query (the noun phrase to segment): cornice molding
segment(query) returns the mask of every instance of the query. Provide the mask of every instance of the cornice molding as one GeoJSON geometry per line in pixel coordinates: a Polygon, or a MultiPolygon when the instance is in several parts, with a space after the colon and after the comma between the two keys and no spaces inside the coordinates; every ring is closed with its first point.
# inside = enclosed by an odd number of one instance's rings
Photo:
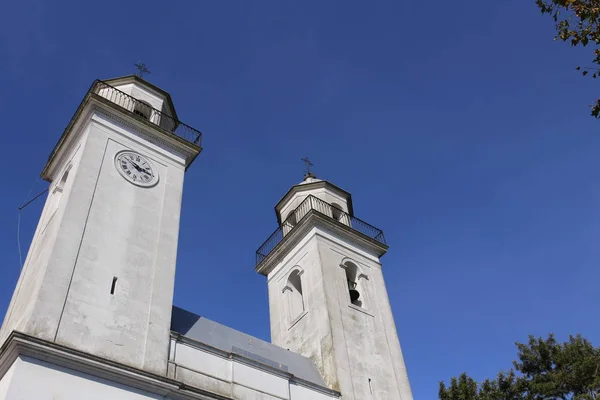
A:
{"type": "Polygon", "coordinates": [[[78,142],[78,140],[83,134],[81,127],[85,125],[91,118],[92,113],[88,110],[84,115],[78,114],[77,116],[77,120],[69,130],[68,132],[63,133],[57,146],[58,146],[55,152],[51,154],[49,160],[40,174],[43,179],[50,181],[50,177],[57,168],[60,170],[60,166],[66,163],[66,161],[78,142]],[[68,142],[65,141],[69,133],[75,131],[75,132],[68,142]]]}
{"type": "Polygon", "coordinates": [[[138,389],[180,400],[233,400],[230,398],[219,395],[187,385],[172,379],[128,366],[109,360],[37,338],[15,331],[13,331],[0,349],[0,377],[2,377],[19,356],[26,356],[97,377],[138,389]]]}
{"type": "MultiPolygon", "coordinates": [[[[255,267],[255,271],[263,275],[267,276],[277,265],[293,248],[297,244],[315,227],[322,231],[342,238],[347,242],[361,249],[365,249],[379,257],[383,256],[387,251],[389,247],[365,235],[342,223],[311,209],[306,214],[290,232],[286,234],[279,244],[255,267]]],[[[319,235],[318,231],[314,234],[319,235]]]]}
{"type": "Polygon", "coordinates": [[[95,112],[131,130],[145,140],[174,152],[184,158],[186,171],[202,150],[200,146],[191,143],[163,129],[159,126],[131,114],[118,105],[93,92],[88,92],[75,113],[51,154],[41,174],[42,178],[49,181],[55,166],[61,164],[79,138],[83,133],[82,127],[91,120],[95,112]]]}
{"type": "Polygon", "coordinates": [[[187,151],[181,146],[177,146],[171,141],[164,139],[164,132],[153,132],[149,129],[145,129],[140,125],[134,123],[120,116],[101,107],[94,106],[92,110],[97,113],[115,122],[120,125],[125,127],[137,134],[138,136],[147,141],[154,144],[167,149],[187,160],[194,155],[192,151],[187,151]]]}
{"type": "MultiPolygon", "coordinates": [[[[171,337],[176,341],[205,352],[229,359],[283,378],[288,380],[290,384],[302,386],[321,393],[333,396],[340,397],[341,395],[338,391],[321,386],[315,384],[298,377],[290,373],[259,362],[240,354],[231,352],[227,352],[186,337],[176,332],[171,332],[171,337]]],[[[305,311],[294,321],[297,322],[309,312],[305,311]]],[[[175,365],[177,365],[172,359],[171,362],[175,365]]]]}

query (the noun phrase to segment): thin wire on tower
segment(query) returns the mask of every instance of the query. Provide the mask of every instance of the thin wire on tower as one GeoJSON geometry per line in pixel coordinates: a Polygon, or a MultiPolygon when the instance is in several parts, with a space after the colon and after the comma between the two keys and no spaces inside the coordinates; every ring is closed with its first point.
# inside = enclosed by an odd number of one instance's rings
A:
{"type": "Polygon", "coordinates": [[[17,244],[19,256],[20,266],[22,270],[23,264],[21,247],[20,238],[20,232],[21,214],[22,210],[32,202],[48,191],[48,189],[44,190],[44,191],[37,195],[32,199],[28,201],[27,200],[30,196],[39,179],[39,176],[37,176],[29,191],[25,197],[23,201],[23,205],[18,208],[17,229],[17,244]]]}
{"type": "Polygon", "coordinates": [[[20,237],[20,219],[21,213],[19,210],[18,214],[17,229],[17,242],[19,258],[20,266],[21,270],[23,267],[22,254],[21,250],[20,237]]]}

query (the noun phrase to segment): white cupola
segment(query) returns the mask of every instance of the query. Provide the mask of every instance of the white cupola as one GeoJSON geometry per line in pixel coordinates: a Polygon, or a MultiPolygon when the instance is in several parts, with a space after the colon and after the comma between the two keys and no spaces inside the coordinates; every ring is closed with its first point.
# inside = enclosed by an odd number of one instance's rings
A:
{"type": "Polygon", "coordinates": [[[348,224],[350,221],[344,221],[353,215],[352,199],[350,193],[327,181],[319,179],[312,173],[307,173],[304,177],[303,181],[291,188],[275,206],[275,210],[278,222],[283,228],[285,235],[305,215],[309,208],[317,208],[324,214],[334,218],[339,221],[348,224]],[[302,205],[310,196],[319,200],[305,210],[302,205]]]}
{"type": "MultiPolygon", "coordinates": [[[[135,75],[121,77],[107,80],[103,82],[124,94],[130,96],[139,101],[131,105],[133,108],[131,111],[140,116],[153,122],[152,119],[157,117],[152,114],[152,109],[157,110],[171,117],[176,120],[178,120],[176,112],[170,95],[165,91],[155,86],[149,82],[135,75]],[[143,107],[144,104],[150,107],[143,107]]],[[[101,88],[100,95],[104,93],[101,88]]]]}

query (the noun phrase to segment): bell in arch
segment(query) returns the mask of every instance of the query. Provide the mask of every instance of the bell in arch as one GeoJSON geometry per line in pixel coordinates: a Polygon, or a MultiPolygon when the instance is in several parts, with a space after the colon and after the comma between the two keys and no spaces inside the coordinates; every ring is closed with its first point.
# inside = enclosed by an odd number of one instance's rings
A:
{"type": "Polygon", "coordinates": [[[351,282],[353,281],[348,280],[348,284],[350,297],[352,303],[359,299],[360,295],[359,291],[355,289],[357,285],[356,282],[351,282]]]}

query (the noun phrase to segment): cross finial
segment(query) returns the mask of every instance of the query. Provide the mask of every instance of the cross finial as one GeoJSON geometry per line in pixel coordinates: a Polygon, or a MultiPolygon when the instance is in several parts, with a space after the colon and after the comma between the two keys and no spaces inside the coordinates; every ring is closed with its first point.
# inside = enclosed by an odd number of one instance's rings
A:
{"type": "Polygon", "coordinates": [[[142,78],[145,73],[150,74],[151,72],[152,71],[148,70],[144,63],[143,63],[140,61],[137,62],[139,63],[134,64],[137,70],[136,75],[142,78]]]}
{"type": "Polygon", "coordinates": [[[316,178],[316,175],[311,171],[311,167],[315,165],[306,157],[305,157],[301,159],[305,164],[306,165],[306,169],[304,177],[305,179],[309,177],[314,178],[316,178]]]}

